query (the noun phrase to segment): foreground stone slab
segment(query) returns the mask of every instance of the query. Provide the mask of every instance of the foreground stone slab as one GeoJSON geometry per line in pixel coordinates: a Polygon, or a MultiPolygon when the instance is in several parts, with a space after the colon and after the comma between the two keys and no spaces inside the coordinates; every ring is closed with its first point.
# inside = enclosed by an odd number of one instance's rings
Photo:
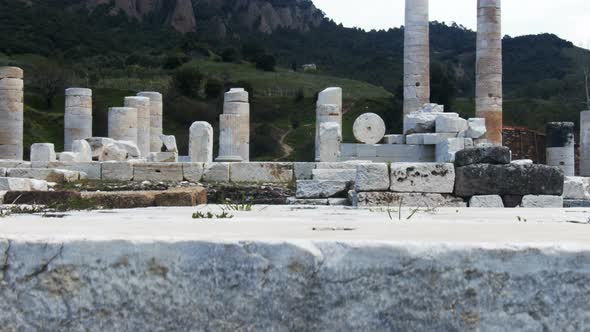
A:
{"type": "Polygon", "coordinates": [[[527,208],[563,208],[563,197],[559,196],[541,195],[527,195],[523,197],[522,203],[522,207],[527,208]]]}
{"type": "Polygon", "coordinates": [[[353,206],[364,207],[373,207],[377,206],[382,207],[396,207],[400,205],[404,207],[430,208],[447,207],[466,207],[467,203],[462,199],[448,195],[438,194],[412,193],[377,192],[376,192],[360,192],[355,195],[353,194],[351,198],[353,206]]]}
{"type": "Polygon", "coordinates": [[[456,167],[455,195],[462,197],[468,197],[480,195],[554,195],[559,196],[563,194],[564,180],[564,176],[561,170],[557,168],[543,165],[528,165],[522,166],[510,164],[511,165],[505,165],[478,164],[462,167],[456,167]]]}
{"type": "Polygon", "coordinates": [[[393,163],[391,166],[391,186],[390,190],[396,192],[438,193],[452,193],[454,189],[455,177],[455,172],[453,164],[447,163],[393,163]]]}
{"type": "MultiPolygon", "coordinates": [[[[590,304],[587,300],[587,287],[590,282],[590,230],[587,226],[556,222],[565,214],[560,210],[548,210],[542,217],[529,211],[502,210],[502,214],[461,209],[442,210],[437,215],[417,213],[409,222],[391,221],[385,212],[325,207],[311,210],[270,206],[261,211],[239,213],[231,220],[192,220],[191,215],[195,208],[158,208],[108,213],[74,213],[55,222],[39,216],[11,216],[0,221],[0,261],[9,267],[2,270],[0,322],[5,330],[60,330],[66,325],[73,330],[132,331],[154,330],[173,331],[208,325],[217,330],[238,326],[248,330],[338,331],[351,330],[374,331],[395,330],[414,331],[463,330],[478,328],[483,331],[510,330],[584,330],[582,323],[590,319],[590,304]],[[485,214],[490,215],[487,221],[473,222],[485,214]],[[515,222],[518,215],[528,219],[527,223],[515,222]],[[453,311],[445,307],[446,303],[456,303],[453,311]],[[86,313],[101,312],[100,316],[86,313]],[[542,223],[536,220],[555,220],[542,223]]],[[[409,209],[404,209],[403,216],[409,216],[409,209]]]]}
{"type": "Polygon", "coordinates": [[[230,165],[230,179],[232,182],[245,183],[288,183],[293,181],[293,163],[261,162],[251,162],[249,163],[234,163],[230,165]]]}

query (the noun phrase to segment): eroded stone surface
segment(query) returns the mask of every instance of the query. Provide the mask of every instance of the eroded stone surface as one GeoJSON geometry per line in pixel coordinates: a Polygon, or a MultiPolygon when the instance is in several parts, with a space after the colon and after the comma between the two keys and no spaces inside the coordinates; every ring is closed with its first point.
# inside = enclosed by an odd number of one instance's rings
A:
{"type": "Polygon", "coordinates": [[[436,193],[452,193],[454,189],[455,177],[455,172],[453,164],[447,163],[391,163],[391,191],[397,192],[436,193]]]}
{"type": "Polygon", "coordinates": [[[353,129],[353,133],[355,137],[359,142],[367,144],[376,144],[382,140],[385,134],[386,130],[385,124],[382,118],[376,114],[372,113],[366,113],[358,117],[354,124],[353,129]]]}
{"type": "Polygon", "coordinates": [[[469,207],[474,208],[504,208],[504,204],[502,198],[498,195],[487,195],[485,196],[473,196],[469,201],[469,207]]]}
{"type": "Polygon", "coordinates": [[[522,207],[527,208],[563,208],[563,197],[559,196],[543,195],[527,195],[523,197],[522,203],[522,207]]]}
{"type": "Polygon", "coordinates": [[[329,198],[338,196],[346,194],[350,188],[350,182],[344,181],[331,181],[309,180],[302,180],[297,182],[296,198],[329,198]]]}
{"type": "Polygon", "coordinates": [[[289,163],[279,163],[251,162],[249,163],[234,163],[230,165],[230,181],[235,182],[258,183],[288,183],[293,181],[293,166],[289,163]]]}
{"type": "Polygon", "coordinates": [[[358,165],[356,170],[355,189],[357,191],[385,191],[389,189],[390,183],[389,168],[387,164],[383,163],[372,163],[368,164],[364,164],[358,165]]]}
{"type": "Polygon", "coordinates": [[[458,167],[476,164],[511,164],[511,153],[509,147],[491,146],[493,147],[488,147],[465,149],[456,153],[455,158],[455,165],[458,167]]]}
{"type": "Polygon", "coordinates": [[[358,192],[352,204],[361,207],[369,207],[373,206],[390,207],[398,207],[400,204],[404,207],[437,208],[438,207],[465,207],[468,205],[462,199],[448,195],[438,194],[412,193],[377,192],[376,192],[358,192]]]}
{"type": "Polygon", "coordinates": [[[564,191],[563,195],[564,199],[575,200],[590,200],[590,187],[589,178],[581,177],[566,177],[564,184],[564,191]]]}

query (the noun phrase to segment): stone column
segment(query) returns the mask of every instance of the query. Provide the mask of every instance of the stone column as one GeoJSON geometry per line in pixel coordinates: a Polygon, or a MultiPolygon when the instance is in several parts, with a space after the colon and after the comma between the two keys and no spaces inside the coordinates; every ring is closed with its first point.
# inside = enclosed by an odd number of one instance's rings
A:
{"type": "Polygon", "coordinates": [[[341,157],[341,130],[339,124],[335,122],[325,122],[320,125],[319,143],[319,162],[336,162],[340,161],[341,157]]]}
{"type": "Polygon", "coordinates": [[[92,112],[92,90],[84,88],[70,88],[65,90],[65,103],[64,126],[64,151],[72,151],[72,145],[75,140],[83,140],[92,137],[92,123],[93,119],[92,112]]]}
{"type": "Polygon", "coordinates": [[[248,92],[240,88],[234,88],[224,94],[224,105],[223,114],[228,114],[239,115],[241,120],[240,128],[238,134],[239,147],[238,148],[242,161],[246,162],[250,160],[250,108],[248,92]]]}
{"type": "MultiPolygon", "coordinates": [[[[321,157],[320,156],[320,129],[322,124],[331,122],[337,124],[341,121],[341,117],[340,106],[336,104],[318,104],[316,110],[316,125],[315,148],[315,157],[316,161],[320,161],[321,157]]],[[[341,127],[339,127],[340,132],[339,133],[342,137],[341,131],[341,127]]]]}
{"type": "Polygon", "coordinates": [[[580,131],[580,176],[586,177],[590,177],[590,110],[581,112],[580,131]]]}
{"type": "Polygon", "coordinates": [[[220,117],[220,128],[219,151],[219,155],[216,161],[219,162],[239,162],[244,161],[240,155],[240,130],[242,121],[241,116],[234,114],[222,114],[220,117]]]}
{"type": "Polygon", "coordinates": [[[502,42],[501,19],[501,0],[478,0],[478,14],[476,68],[476,118],[486,118],[487,133],[485,137],[491,144],[498,145],[502,145],[502,130],[503,126],[502,113],[502,72],[502,42]]]}
{"type": "Polygon", "coordinates": [[[23,90],[24,86],[22,69],[14,67],[0,67],[0,159],[4,159],[23,160],[23,113],[24,109],[23,98],[23,90]]]}
{"type": "Polygon", "coordinates": [[[430,64],[429,31],[429,0],[406,0],[405,13],[404,42],[404,115],[411,113],[416,111],[430,100],[430,64]]]}
{"type": "Polygon", "coordinates": [[[144,97],[148,97],[150,100],[150,152],[159,152],[162,144],[160,138],[163,133],[163,98],[161,93],[155,92],[139,92],[136,96],[144,97]]]}
{"type": "Polygon", "coordinates": [[[137,144],[138,131],[137,130],[137,109],[128,107],[115,107],[109,108],[108,119],[108,132],[109,138],[120,141],[129,141],[137,144]]]}
{"type": "Polygon", "coordinates": [[[338,107],[337,112],[337,122],[340,126],[340,130],[342,130],[342,125],[343,93],[342,88],[338,87],[330,87],[320,92],[318,95],[317,107],[324,105],[335,105],[338,107]]]}
{"type": "Polygon", "coordinates": [[[189,150],[189,155],[191,162],[204,162],[208,163],[213,161],[213,138],[214,132],[212,126],[206,122],[194,122],[190,127],[189,150]]]}
{"type": "Polygon", "coordinates": [[[147,97],[134,97],[125,97],[124,104],[125,107],[135,108],[137,111],[137,144],[140,151],[142,157],[147,157],[150,152],[151,148],[151,137],[150,132],[151,124],[150,113],[151,115],[150,99],[147,97]]]}
{"type": "Polygon", "coordinates": [[[553,122],[546,125],[546,164],[550,166],[555,166],[561,168],[564,172],[565,176],[575,176],[575,152],[574,123],[568,122],[553,122]]]}

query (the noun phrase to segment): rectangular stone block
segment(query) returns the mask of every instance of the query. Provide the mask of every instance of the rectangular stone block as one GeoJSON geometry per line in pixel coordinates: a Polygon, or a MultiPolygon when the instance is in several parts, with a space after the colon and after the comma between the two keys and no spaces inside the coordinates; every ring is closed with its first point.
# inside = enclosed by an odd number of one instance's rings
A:
{"type": "Polygon", "coordinates": [[[523,197],[521,206],[524,208],[564,208],[564,203],[562,196],[542,195],[527,195],[523,197]]]}
{"type": "Polygon", "coordinates": [[[31,162],[24,161],[18,160],[0,160],[0,167],[8,169],[9,168],[31,168],[31,162]]]}
{"type": "Polygon", "coordinates": [[[161,162],[172,163],[178,162],[178,153],[176,152],[152,152],[147,155],[147,161],[153,163],[157,163],[161,162]]]}
{"type": "Polygon", "coordinates": [[[177,207],[184,206],[196,206],[200,205],[207,204],[207,192],[205,188],[199,187],[191,187],[187,188],[177,188],[173,189],[160,193],[156,194],[155,199],[155,205],[158,206],[177,207]]]}
{"type": "Polygon", "coordinates": [[[373,163],[371,164],[363,164],[357,166],[355,184],[355,189],[357,192],[364,191],[385,191],[389,189],[390,183],[389,168],[387,164],[383,163],[373,163]]]}
{"type": "Polygon", "coordinates": [[[217,182],[226,183],[230,181],[230,163],[205,163],[204,166],[203,182],[217,182]]]}
{"type": "Polygon", "coordinates": [[[297,182],[296,198],[329,198],[346,195],[346,194],[350,188],[350,182],[344,181],[329,181],[307,180],[302,180],[297,182]]]}
{"type": "Polygon", "coordinates": [[[293,163],[259,162],[249,162],[247,163],[234,163],[230,164],[230,178],[231,182],[244,183],[288,183],[293,181],[294,174],[293,169],[293,163]]]}
{"type": "Polygon", "coordinates": [[[356,178],[356,169],[314,169],[313,172],[313,180],[334,181],[348,181],[353,182],[356,178]]]}
{"type": "Polygon", "coordinates": [[[111,181],[131,181],[133,178],[133,164],[128,162],[103,162],[101,166],[101,179],[111,181]]]}
{"type": "Polygon", "coordinates": [[[182,164],[178,163],[139,163],[133,165],[133,181],[152,181],[175,182],[179,182],[183,181],[183,171],[182,164]]]}
{"type": "Polygon", "coordinates": [[[487,195],[485,196],[473,196],[469,201],[469,208],[504,208],[504,204],[501,196],[497,195],[487,195]]]}
{"type": "Polygon", "coordinates": [[[426,137],[431,134],[418,133],[420,134],[411,134],[406,136],[406,143],[409,145],[424,145],[426,137]]]}
{"type": "Polygon", "coordinates": [[[312,162],[295,162],[294,165],[294,176],[296,180],[311,180],[313,176],[313,171],[316,167],[316,163],[312,162]]]}
{"type": "Polygon", "coordinates": [[[17,169],[7,169],[7,177],[23,178],[40,180],[44,180],[50,182],[63,183],[68,182],[74,182],[80,180],[81,173],[76,171],[72,171],[60,169],[49,169],[29,168],[17,169]]]}
{"type": "Polygon", "coordinates": [[[182,163],[183,175],[184,180],[187,181],[198,183],[202,181],[204,172],[204,163],[196,163],[189,162],[185,163],[182,163]]]}
{"type": "Polygon", "coordinates": [[[397,145],[406,144],[406,139],[404,135],[385,135],[383,140],[384,144],[392,144],[397,145]]]}
{"type": "Polygon", "coordinates": [[[455,154],[459,151],[463,150],[465,147],[465,138],[451,138],[442,141],[436,145],[436,162],[445,163],[454,162],[455,158],[455,154]]]}
{"type": "Polygon", "coordinates": [[[316,169],[343,169],[356,170],[357,165],[372,162],[369,160],[352,160],[348,161],[338,162],[329,163],[331,162],[326,162],[316,163],[316,169]]]}
{"type": "Polygon", "coordinates": [[[287,205],[294,205],[315,206],[328,206],[329,204],[329,199],[301,199],[293,197],[288,197],[287,200],[287,205]]]}
{"type": "Polygon", "coordinates": [[[78,172],[85,173],[85,178],[91,180],[101,180],[102,176],[102,166],[100,162],[53,162],[46,164],[47,168],[57,169],[61,169],[78,172]]]}
{"type": "Polygon", "coordinates": [[[0,191],[30,191],[31,189],[31,183],[29,179],[22,178],[0,177],[0,191]]]}
{"type": "Polygon", "coordinates": [[[462,199],[450,195],[438,194],[410,193],[376,192],[359,192],[354,199],[353,206],[364,207],[373,207],[377,206],[384,207],[397,207],[401,204],[402,207],[431,208],[456,207],[467,207],[467,203],[462,199]]]}
{"type": "Polygon", "coordinates": [[[423,193],[453,193],[455,181],[455,172],[454,165],[449,163],[391,163],[391,185],[390,190],[394,192],[423,193]]]}
{"type": "Polygon", "coordinates": [[[0,168],[0,177],[6,177],[6,168],[0,168]]]}
{"type": "Polygon", "coordinates": [[[468,129],[468,125],[466,120],[462,118],[458,117],[458,114],[451,113],[441,114],[441,115],[437,116],[435,125],[437,133],[458,133],[464,131],[468,129]]]}
{"type": "Polygon", "coordinates": [[[436,145],[443,141],[444,140],[451,138],[456,138],[458,134],[452,133],[430,133],[428,134],[424,134],[424,144],[427,145],[436,145]]]}

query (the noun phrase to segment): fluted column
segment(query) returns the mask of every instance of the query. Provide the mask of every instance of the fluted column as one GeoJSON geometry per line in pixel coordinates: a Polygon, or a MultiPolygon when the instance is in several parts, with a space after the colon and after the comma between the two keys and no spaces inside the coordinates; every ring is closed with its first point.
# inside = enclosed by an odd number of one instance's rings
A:
{"type": "Polygon", "coordinates": [[[486,119],[486,124],[487,130],[486,137],[489,142],[495,145],[502,145],[502,129],[503,125],[502,104],[502,42],[501,19],[501,0],[478,0],[478,17],[476,73],[476,117],[486,119]]]}
{"type": "Polygon", "coordinates": [[[234,114],[222,114],[220,117],[220,127],[219,150],[219,155],[216,161],[221,162],[239,162],[244,161],[240,155],[240,137],[242,122],[243,120],[240,115],[234,114]]]}
{"type": "Polygon", "coordinates": [[[150,114],[151,109],[150,104],[150,99],[147,97],[130,96],[132,97],[125,97],[124,102],[125,107],[135,108],[137,111],[137,144],[142,156],[145,157],[149,156],[151,145],[151,140],[150,129],[151,125],[150,114]]]}
{"type": "Polygon", "coordinates": [[[92,90],[84,88],[68,88],[65,92],[65,103],[64,126],[64,151],[72,151],[72,145],[75,140],[83,140],[92,137],[92,123],[93,119],[92,112],[92,90]]]}
{"type": "Polygon", "coordinates": [[[430,100],[430,70],[429,37],[429,0],[406,0],[405,15],[404,44],[404,115],[416,111],[430,100]]]}
{"type": "Polygon", "coordinates": [[[4,159],[23,160],[23,124],[24,116],[23,91],[24,87],[23,80],[23,73],[22,69],[14,67],[0,67],[0,159],[4,159]]]}
{"type": "Polygon", "coordinates": [[[163,97],[161,93],[155,92],[139,92],[136,96],[144,97],[148,97],[150,100],[150,152],[160,152],[162,144],[160,137],[163,133],[163,97]]]}

